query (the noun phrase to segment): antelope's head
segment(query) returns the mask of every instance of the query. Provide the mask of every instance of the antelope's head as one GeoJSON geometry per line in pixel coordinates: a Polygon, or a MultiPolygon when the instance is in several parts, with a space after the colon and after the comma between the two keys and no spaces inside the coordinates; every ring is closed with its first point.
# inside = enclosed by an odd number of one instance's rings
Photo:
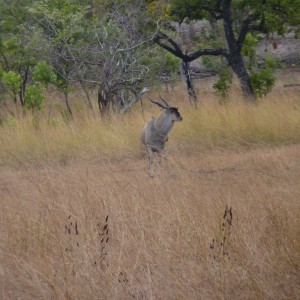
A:
{"type": "Polygon", "coordinates": [[[151,102],[157,105],[165,110],[165,114],[169,117],[170,117],[173,122],[181,122],[183,119],[178,110],[178,108],[172,106],[164,99],[160,96],[160,97],[164,104],[161,103],[153,100],[149,98],[151,102]]]}
{"type": "Polygon", "coordinates": [[[179,109],[174,107],[170,107],[166,109],[165,113],[171,117],[172,121],[177,122],[181,122],[183,119],[178,110],[179,109]]]}

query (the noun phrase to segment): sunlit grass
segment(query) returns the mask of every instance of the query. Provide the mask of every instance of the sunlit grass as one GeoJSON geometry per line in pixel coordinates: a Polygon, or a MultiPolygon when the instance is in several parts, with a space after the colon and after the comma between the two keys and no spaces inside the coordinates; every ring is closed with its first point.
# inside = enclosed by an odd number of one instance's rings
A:
{"type": "Polygon", "coordinates": [[[176,141],[186,147],[197,147],[206,148],[210,146],[222,146],[226,147],[235,146],[248,146],[260,144],[267,145],[287,143],[296,143],[300,141],[300,103],[296,94],[287,101],[280,101],[274,97],[265,99],[256,105],[236,101],[230,102],[226,105],[210,104],[205,103],[198,111],[189,110],[185,112],[185,117],[183,126],[178,126],[175,131],[176,141]]]}
{"type": "MultiPolygon", "coordinates": [[[[134,155],[140,154],[140,145],[139,136],[144,125],[151,115],[158,116],[162,113],[159,107],[146,103],[143,112],[140,107],[136,107],[134,111],[124,116],[115,116],[109,120],[102,120],[97,110],[93,116],[82,104],[75,112],[73,121],[69,119],[63,114],[56,113],[50,117],[46,108],[41,112],[30,113],[18,118],[10,118],[0,126],[0,164],[21,163],[44,161],[50,162],[63,160],[78,159],[86,157],[93,158],[134,155]]],[[[184,120],[181,124],[176,124],[171,133],[171,137],[168,148],[177,147],[181,149],[190,150],[210,149],[212,147],[232,147],[264,145],[292,144],[300,142],[300,110],[299,91],[271,94],[256,104],[249,104],[239,98],[231,97],[227,104],[220,105],[216,96],[211,95],[200,102],[198,110],[191,106],[183,99],[184,92],[180,89],[172,93],[165,94],[166,98],[179,107],[184,120]]],[[[153,97],[159,96],[154,94],[153,97]]]]}
{"type": "Polygon", "coordinates": [[[123,158],[103,162],[84,161],[62,165],[27,166],[20,168],[3,168],[0,172],[0,223],[1,227],[0,244],[1,266],[0,281],[1,293],[5,299],[149,299],[296,299],[299,292],[299,217],[300,149],[298,145],[242,151],[237,151],[187,152],[175,153],[167,168],[158,168],[154,178],[148,178],[145,159],[123,158]],[[232,223],[225,220],[225,207],[232,208],[232,223]]]}
{"type": "Polygon", "coordinates": [[[156,166],[154,179],[147,176],[147,161],[141,156],[140,133],[149,116],[158,116],[161,112],[159,108],[144,101],[144,112],[138,105],[131,114],[102,121],[95,110],[95,115],[91,114],[81,102],[72,102],[74,120],[68,119],[59,106],[49,114],[47,106],[43,111],[4,120],[0,128],[0,224],[1,228],[0,243],[1,270],[0,275],[0,294],[7,299],[177,299],[296,299],[299,292],[299,212],[300,108],[298,91],[271,94],[256,104],[247,104],[234,94],[226,105],[220,105],[215,95],[201,95],[197,111],[187,103],[183,89],[178,89],[172,93],[163,93],[164,97],[179,108],[184,120],[173,127],[167,147],[170,154],[168,161],[156,166]],[[223,212],[232,211],[232,219],[223,212]]]}

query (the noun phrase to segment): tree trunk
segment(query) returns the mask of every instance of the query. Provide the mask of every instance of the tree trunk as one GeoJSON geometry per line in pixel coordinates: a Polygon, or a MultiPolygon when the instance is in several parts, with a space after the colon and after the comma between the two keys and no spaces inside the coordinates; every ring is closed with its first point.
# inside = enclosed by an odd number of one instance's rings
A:
{"type": "Polygon", "coordinates": [[[254,93],[254,92],[251,86],[249,78],[249,75],[246,69],[242,54],[238,53],[240,54],[237,54],[231,55],[229,64],[232,69],[239,79],[241,84],[241,88],[247,100],[251,102],[255,100],[254,93]]]}
{"type": "Polygon", "coordinates": [[[107,82],[103,82],[99,88],[98,91],[98,106],[102,117],[103,117],[109,112],[110,106],[110,89],[107,82]]]}
{"type": "Polygon", "coordinates": [[[255,100],[253,90],[250,84],[249,75],[246,69],[242,54],[241,55],[242,46],[238,42],[235,37],[233,29],[233,24],[231,14],[231,1],[230,0],[224,1],[223,6],[223,24],[225,36],[228,46],[229,51],[229,55],[227,58],[229,64],[235,74],[236,74],[240,81],[242,90],[245,97],[250,102],[255,100]]]}
{"type": "Polygon", "coordinates": [[[70,116],[73,117],[73,116],[70,105],[69,106],[69,101],[68,92],[64,92],[66,106],[67,108],[67,110],[70,116]]]}
{"type": "Polygon", "coordinates": [[[81,81],[83,80],[79,80],[81,86],[83,91],[85,92],[83,93],[85,93],[88,105],[88,106],[93,113],[94,116],[94,111],[92,103],[90,97],[88,89],[85,87],[83,82],[81,81]]]}
{"type": "Polygon", "coordinates": [[[21,87],[19,94],[20,102],[23,107],[25,104],[25,95],[27,79],[28,79],[29,66],[27,66],[27,67],[24,74],[22,82],[21,87]]]}
{"type": "Polygon", "coordinates": [[[195,105],[197,105],[198,100],[196,94],[193,84],[192,79],[190,73],[189,67],[189,63],[184,61],[183,60],[181,64],[184,82],[186,86],[189,96],[190,99],[191,97],[195,105]]]}

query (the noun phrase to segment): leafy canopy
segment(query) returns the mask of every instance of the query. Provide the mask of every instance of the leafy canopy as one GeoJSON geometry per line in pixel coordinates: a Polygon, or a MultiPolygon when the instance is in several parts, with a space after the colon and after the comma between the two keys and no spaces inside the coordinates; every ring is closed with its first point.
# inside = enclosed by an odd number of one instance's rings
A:
{"type": "Polygon", "coordinates": [[[229,1],[211,0],[170,0],[170,16],[173,20],[181,22],[185,19],[188,21],[194,20],[216,18],[220,18],[220,8],[223,3],[230,2],[232,10],[232,18],[237,24],[241,22],[251,15],[254,20],[257,19],[259,22],[263,16],[264,20],[264,28],[265,32],[276,32],[282,35],[287,29],[286,24],[295,26],[300,24],[300,0],[233,0],[229,1]]]}

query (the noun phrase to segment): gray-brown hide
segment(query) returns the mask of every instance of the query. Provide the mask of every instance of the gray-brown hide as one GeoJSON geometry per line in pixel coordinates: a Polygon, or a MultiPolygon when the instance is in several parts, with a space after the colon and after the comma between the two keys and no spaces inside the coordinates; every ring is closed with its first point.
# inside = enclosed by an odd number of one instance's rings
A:
{"type": "Polygon", "coordinates": [[[158,102],[154,101],[150,99],[150,101],[154,103],[159,106],[165,110],[162,115],[158,118],[151,117],[150,119],[144,127],[141,136],[141,142],[145,145],[147,153],[149,165],[149,175],[152,176],[153,154],[156,151],[159,155],[165,147],[165,144],[168,139],[168,135],[172,128],[175,122],[182,121],[182,117],[178,111],[178,108],[172,107],[165,99],[161,98],[164,103],[164,105],[158,102]]]}

